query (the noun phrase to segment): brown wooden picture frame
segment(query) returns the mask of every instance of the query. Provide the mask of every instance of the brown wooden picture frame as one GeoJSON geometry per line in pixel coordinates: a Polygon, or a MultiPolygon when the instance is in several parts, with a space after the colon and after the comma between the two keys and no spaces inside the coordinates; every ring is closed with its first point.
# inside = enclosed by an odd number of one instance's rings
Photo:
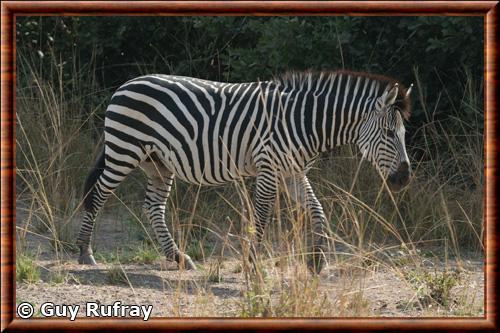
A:
{"type": "Polygon", "coordinates": [[[498,331],[497,303],[496,299],[498,272],[497,259],[498,243],[496,195],[498,143],[495,134],[497,130],[497,101],[495,92],[497,88],[497,25],[498,1],[492,1],[321,1],[112,1],[67,2],[63,1],[4,1],[1,5],[1,203],[1,330],[18,331],[38,330],[51,331],[56,329],[73,330],[101,329],[106,331],[113,330],[187,330],[191,331],[248,330],[374,330],[397,331],[401,330],[498,331]],[[484,17],[485,113],[485,182],[484,211],[486,260],[485,269],[485,317],[475,318],[344,318],[322,319],[293,318],[279,319],[184,318],[153,318],[146,322],[139,319],[102,319],[80,318],[73,322],[66,319],[37,318],[24,320],[15,317],[15,74],[15,17],[19,15],[246,15],[474,15],[484,17]]]}

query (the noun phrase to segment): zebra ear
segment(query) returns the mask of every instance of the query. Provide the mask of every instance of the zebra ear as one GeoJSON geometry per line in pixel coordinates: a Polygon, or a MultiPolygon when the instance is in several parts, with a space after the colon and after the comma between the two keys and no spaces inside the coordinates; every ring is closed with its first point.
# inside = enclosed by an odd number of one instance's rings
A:
{"type": "Polygon", "coordinates": [[[387,106],[394,104],[398,95],[399,87],[397,83],[395,83],[393,87],[388,91],[385,92],[382,97],[383,103],[387,106]]]}
{"type": "Polygon", "coordinates": [[[406,98],[410,96],[413,86],[413,83],[412,83],[409,88],[408,88],[406,92],[406,96],[405,96],[406,98]]]}

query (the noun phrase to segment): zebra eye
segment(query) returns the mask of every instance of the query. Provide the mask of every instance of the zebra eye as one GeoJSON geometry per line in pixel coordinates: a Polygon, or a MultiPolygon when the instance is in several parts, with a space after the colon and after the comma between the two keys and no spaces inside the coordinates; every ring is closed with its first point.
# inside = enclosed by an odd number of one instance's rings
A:
{"type": "Polygon", "coordinates": [[[391,138],[393,138],[395,135],[394,131],[391,129],[386,129],[385,132],[386,130],[386,135],[391,138]]]}

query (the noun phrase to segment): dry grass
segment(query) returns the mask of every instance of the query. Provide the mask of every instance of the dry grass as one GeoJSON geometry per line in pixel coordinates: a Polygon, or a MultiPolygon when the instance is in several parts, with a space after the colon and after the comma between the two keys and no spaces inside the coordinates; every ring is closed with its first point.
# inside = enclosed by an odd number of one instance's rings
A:
{"type": "MultiPolygon", "coordinates": [[[[249,269],[248,250],[254,231],[245,211],[251,211],[251,181],[237,183],[216,189],[202,188],[177,182],[169,202],[167,222],[181,249],[191,255],[200,266],[201,278],[172,284],[164,281],[165,288],[175,291],[171,302],[173,314],[185,315],[182,310],[186,303],[194,304],[192,316],[211,316],[209,306],[215,298],[209,286],[225,282],[227,275],[236,274],[243,280],[241,293],[229,313],[238,316],[355,316],[378,315],[366,294],[372,286],[368,284],[370,277],[379,272],[392,272],[414,292],[403,306],[413,306],[414,301],[429,315],[477,315],[483,310],[476,307],[476,288],[471,288],[464,257],[483,257],[483,168],[482,113],[479,94],[472,81],[466,77],[462,102],[446,125],[431,118],[433,106],[424,106],[429,121],[418,130],[418,147],[407,147],[420,158],[411,157],[414,176],[408,188],[396,195],[389,193],[372,167],[362,161],[353,147],[344,147],[323,158],[310,173],[310,179],[330,221],[328,261],[340,286],[332,292],[322,287],[332,276],[327,272],[315,278],[308,273],[305,264],[310,246],[310,220],[304,211],[291,202],[285,192],[276,207],[275,219],[268,229],[255,273],[249,269]],[[240,264],[227,268],[225,262],[235,258],[240,264]]],[[[55,60],[50,80],[34,64],[35,60],[18,56],[17,108],[18,242],[18,280],[36,282],[37,277],[28,235],[36,235],[51,245],[55,260],[61,264],[73,257],[72,250],[79,219],[82,183],[99,146],[100,129],[95,129],[96,116],[104,107],[109,94],[100,92],[92,77],[75,70],[71,87],[80,86],[77,90],[66,91],[66,79],[61,77],[59,63],[55,60]]],[[[104,283],[128,285],[134,294],[130,276],[122,263],[154,265],[162,258],[152,232],[140,210],[143,195],[144,177],[137,172],[130,177],[106,206],[105,212],[120,216],[123,244],[97,252],[98,261],[110,263],[104,283]]],[[[68,274],[54,272],[54,283],[65,283],[68,274]]],[[[420,99],[424,100],[421,85],[417,80],[420,99]]],[[[98,219],[96,233],[103,232],[98,219]]]]}

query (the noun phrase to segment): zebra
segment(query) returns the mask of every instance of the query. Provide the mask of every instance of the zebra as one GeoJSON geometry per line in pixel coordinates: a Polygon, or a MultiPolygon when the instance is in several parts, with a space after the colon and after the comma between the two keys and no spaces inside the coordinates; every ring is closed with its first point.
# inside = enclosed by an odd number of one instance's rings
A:
{"type": "Polygon", "coordinates": [[[104,130],[104,147],[85,183],[84,212],[77,243],[80,249],[79,264],[96,264],[90,244],[95,218],[107,199],[131,171],[138,167],[144,170],[148,178],[143,208],[151,224],[164,255],[186,269],[197,269],[188,255],[180,251],[165,223],[165,209],[174,178],[196,185],[220,185],[250,177],[255,177],[253,220],[255,233],[254,249],[260,246],[267,223],[271,220],[275,202],[281,185],[288,189],[294,200],[310,212],[313,236],[313,249],[307,263],[312,272],[320,273],[325,261],[325,247],[328,237],[328,224],[321,204],[315,194],[307,176],[308,171],[321,153],[345,144],[357,144],[364,157],[374,165],[391,191],[399,191],[409,183],[411,171],[409,158],[406,152],[404,120],[410,116],[410,88],[406,89],[402,84],[392,78],[360,72],[340,70],[315,72],[289,72],[266,81],[243,83],[223,83],[189,77],[159,74],[141,76],[128,81],[116,90],[105,113],[104,130]]]}

